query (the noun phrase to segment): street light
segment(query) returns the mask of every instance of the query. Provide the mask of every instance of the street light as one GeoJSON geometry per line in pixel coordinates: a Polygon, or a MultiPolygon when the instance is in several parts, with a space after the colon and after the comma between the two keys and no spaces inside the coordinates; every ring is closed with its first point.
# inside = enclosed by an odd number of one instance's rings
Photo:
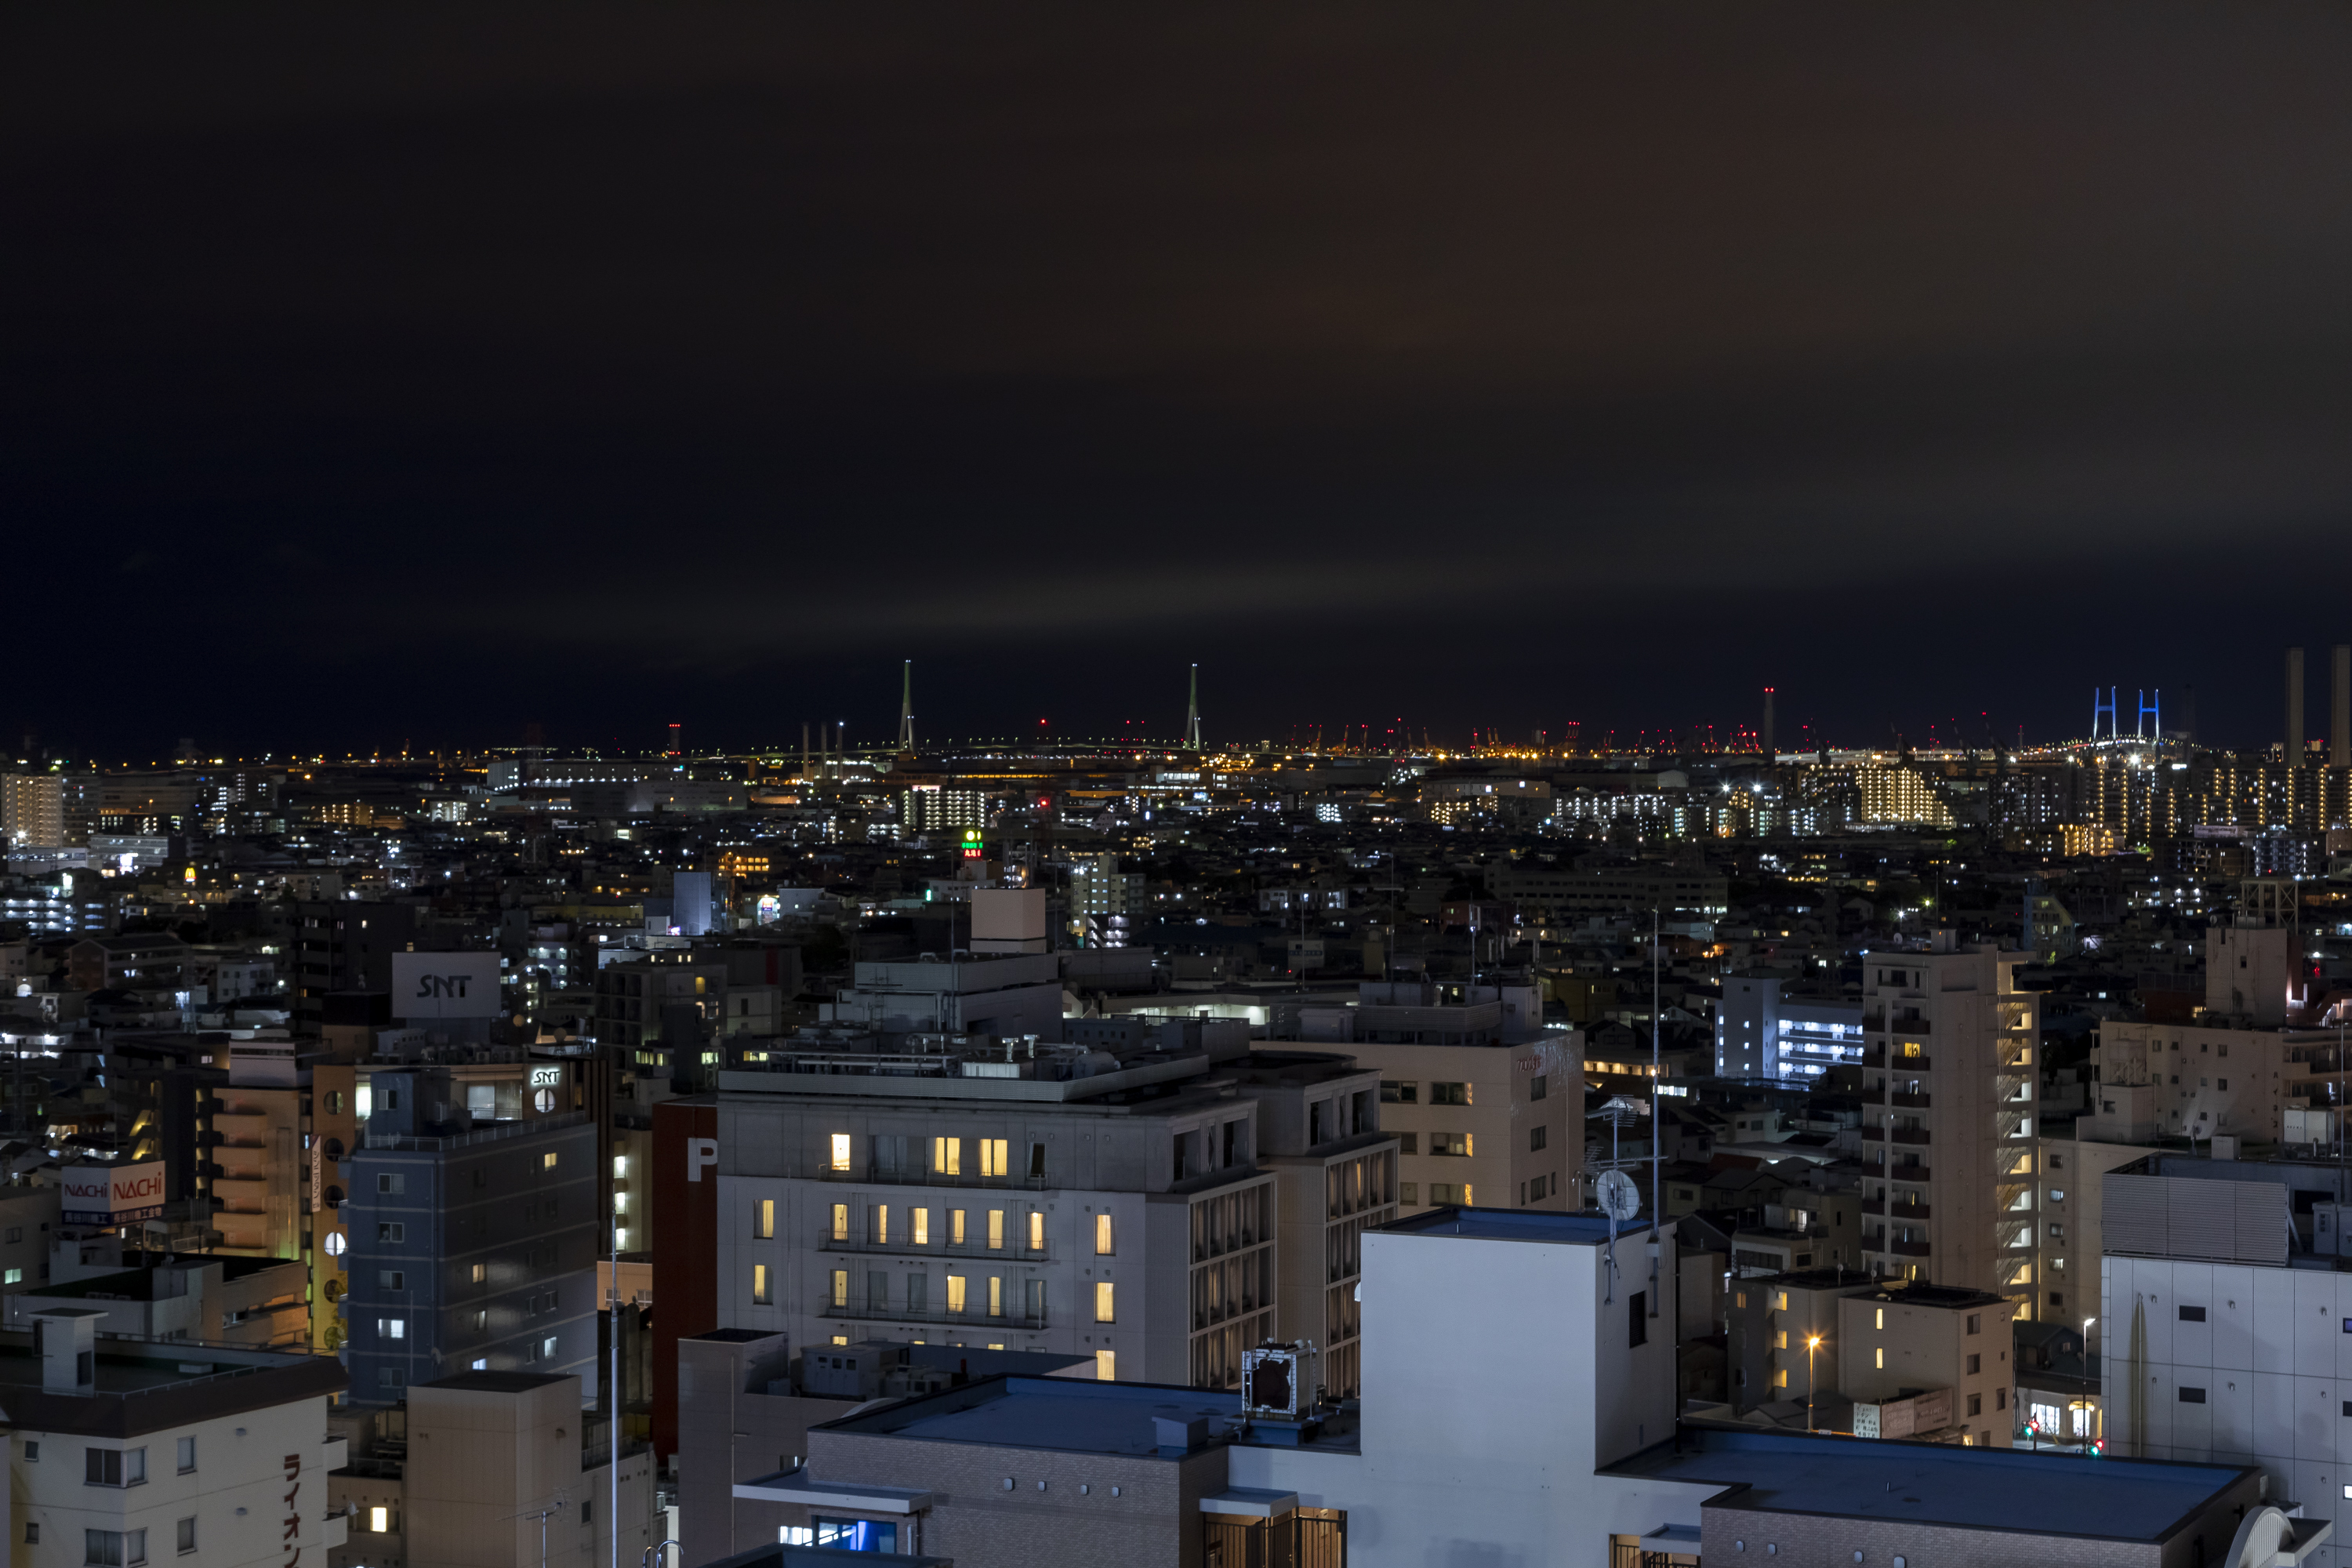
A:
{"type": "Polygon", "coordinates": [[[1807,1336],[1806,1343],[1808,1353],[1808,1394],[1807,1408],[1809,1435],[1815,1430],[1814,1418],[1814,1357],[1822,1337],[1817,1333],[1807,1336]]]}
{"type": "MultiPolygon", "coordinates": [[[[2087,1382],[2089,1378],[2089,1334],[2092,1325],[2098,1321],[2095,1315],[2083,1318],[2083,1340],[2082,1353],[2084,1364],[2084,1376],[2087,1382]]],[[[2091,1423],[2086,1418],[2082,1436],[2087,1453],[2094,1436],[2089,1429],[2091,1423]]]]}

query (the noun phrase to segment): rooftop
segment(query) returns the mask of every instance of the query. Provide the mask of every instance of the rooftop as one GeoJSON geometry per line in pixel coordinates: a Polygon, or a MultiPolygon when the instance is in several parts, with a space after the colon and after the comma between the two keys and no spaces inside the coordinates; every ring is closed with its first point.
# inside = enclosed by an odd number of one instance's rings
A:
{"type": "Polygon", "coordinates": [[[1735,1495],[1710,1500],[1714,1506],[2128,1542],[2161,1542],[2252,1470],[2240,1468],[1739,1429],[1685,1424],[1675,1443],[1660,1445],[1605,1470],[1606,1474],[1742,1489],[1735,1495]]]}
{"type": "MultiPolygon", "coordinates": [[[[343,1369],[336,1358],[296,1350],[266,1350],[185,1341],[152,1341],[100,1333],[96,1338],[93,1395],[48,1392],[43,1388],[43,1362],[34,1352],[30,1329],[0,1331],[0,1402],[17,1428],[112,1436],[132,1436],[193,1421],[326,1395],[347,1386],[343,1369]]],[[[87,1309],[63,1309],[68,1312],[97,1315],[87,1309]]]]}
{"type": "MultiPolygon", "coordinates": [[[[1154,1419],[1206,1420],[1211,1442],[1231,1427],[1238,1435],[1243,1403],[1239,1392],[1120,1382],[1102,1383],[1066,1378],[1002,1375],[824,1424],[826,1430],[1053,1451],[1152,1457],[1161,1454],[1154,1419]]],[[[1353,1411],[1333,1416],[1327,1437],[1308,1446],[1351,1452],[1356,1445],[1353,1411]]]]}
{"type": "Polygon", "coordinates": [[[537,1374],[485,1369],[465,1371],[421,1384],[425,1388],[503,1394],[528,1393],[563,1381],[572,1374],[537,1374]]]}
{"type": "MultiPolygon", "coordinates": [[[[1434,1209],[1378,1227],[1377,1234],[1400,1233],[1598,1247],[1607,1243],[1612,1234],[1611,1221],[1602,1215],[1455,1206],[1434,1209]]],[[[1646,1233],[1652,1227],[1649,1219],[1639,1218],[1617,1223],[1614,1233],[1621,1238],[1646,1233]]]]}

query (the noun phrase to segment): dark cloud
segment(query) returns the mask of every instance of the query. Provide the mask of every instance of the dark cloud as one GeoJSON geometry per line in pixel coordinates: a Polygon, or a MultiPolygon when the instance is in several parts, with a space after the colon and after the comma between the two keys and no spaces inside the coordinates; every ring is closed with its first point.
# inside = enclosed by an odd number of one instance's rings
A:
{"type": "Polygon", "coordinates": [[[19,612],[68,628],[0,719],[111,749],[196,731],[231,746],[507,740],[535,718],[557,739],[640,743],[673,717],[716,741],[794,738],[804,717],[887,726],[898,657],[923,660],[925,714],[938,730],[1176,724],[1184,665],[1199,658],[1231,732],[1285,733],[1289,723],[1636,727],[1744,719],[1768,680],[1790,713],[1855,741],[1936,721],[2066,730],[2092,680],[2199,686],[2201,727],[2225,740],[2268,740],[2277,647],[2352,637],[2328,591],[2352,496],[2352,19],[2329,9],[1719,7],[1109,11],[450,7],[360,16],[258,6],[15,13],[0,54],[0,482],[19,612]]]}

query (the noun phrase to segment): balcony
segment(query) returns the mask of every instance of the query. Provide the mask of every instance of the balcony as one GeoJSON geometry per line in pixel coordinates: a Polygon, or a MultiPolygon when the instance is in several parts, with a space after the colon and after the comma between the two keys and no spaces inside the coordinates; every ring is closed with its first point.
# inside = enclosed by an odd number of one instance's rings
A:
{"type": "Polygon", "coordinates": [[[1898,1223],[1905,1223],[1927,1219],[1931,1215],[1932,1205],[1922,1203],[1895,1202],[1885,1205],[1885,1212],[1890,1219],[1898,1223]]]}
{"type": "Polygon", "coordinates": [[[868,1166],[863,1173],[852,1171],[826,1169],[818,1173],[819,1179],[828,1183],[929,1187],[949,1189],[1048,1190],[1053,1184],[1047,1177],[1021,1175],[987,1176],[942,1173],[921,1169],[893,1169],[868,1166]]]}
{"type": "Polygon", "coordinates": [[[987,1329],[1042,1330],[1047,1327],[1047,1314],[1009,1311],[995,1317],[982,1311],[950,1312],[944,1310],[912,1310],[903,1307],[863,1305],[835,1305],[828,1303],[816,1308],[814,1315],[829,1319],[987,1329]]]}
{"type": "Polygon", "coordinates": [[[1931,1133],[1925,1128],[1897,1128],[1890,1130],[1889,1136],[1892,1142],[1900,1144],[1924,1146],[1930,1143],[1931,1133]]]}
{"type": "Polygon", "coordinates": [[[885,1243],[867,1237],[844,1237],[835,1235],[820,1241],[820,1250],[829,1252],[885,1253],[913,1258],[932,1256],[962,1259],[992,1259],[1037,1263],[1048,1259],[1048,1247],[1016,1245],[1009,1235],[1004,1244],[992,1248],[983,1237],[959,1244],[934,1242],[918,1245],[905,1236],[885,1243]]]}
{"type": "Polygon", "coordinates": [[[1860,1138],[1864,1142],[1884,1142],[1886,1139],[1886,1130],[1883,1127],[1864,1125],[1858,1129],[1860,1138]]]}
{"type": "Polygon", "coordinates": [[[1888,1180],[1906,1183],[1927,1184],[1930,1179],[1930,1169],[1924,1164],[1916,1165],[1894,1165],[1885,1167],[1883,1173],[1888,1180]]]}
{"type": "Polygon", "coordinates": [[[1916,1109],[1931,1109],[1932,1095],[1925,1092],[1896,1091],[1889,1094],[1886,1103],[1895,1107],[1916,1109]]]}
{"type": "Polygon", "coordinates": [[[1930,1245],[1924,1240],[1906,1240],[1896,1239],[1886,1243],[1886,1250],[1900,1256],[1923,1258],[1930,1256],[1930,1245]]]}
{"type": "Polygon", "coordinates": [[[1925,1071],[1932,1070],[1932,1058],[1925,1051],[1894,1051],[1885,1064],[1890,1070],[1904,1072],[1925,1071]]]}

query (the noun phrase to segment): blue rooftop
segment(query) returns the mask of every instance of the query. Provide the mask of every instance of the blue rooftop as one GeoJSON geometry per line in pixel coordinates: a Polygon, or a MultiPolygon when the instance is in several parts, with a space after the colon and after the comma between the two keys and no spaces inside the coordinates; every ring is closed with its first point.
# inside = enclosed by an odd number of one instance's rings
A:
{"type": "MultiPolygon", "coordinates": [[[[1241,1423],[1240,1392],[1131,1383],[1102,1383],[1055,1377],[1001,1376],[823,1424],[823,1429],[940,1441],[979,1443],[1019,1448],[1149,1457],[1160,1454],[1154,1419],[1206,1419],[1211,1438],[1241,1423]]],[[[1334,1424],[1333,1439],[1315,1446],[1354,1449],[1353,1415],[1334,1424]]]]}
{"type": "Polygon", "coordinates": [[[2227,1466],[2164,1462],[1685,1425],[1676,1444],[1662,1445],[1604,1470],[1608,1474],[1748,1489],[1737,1497],[1717,1500],[1714,1506],[2137,1542],[2162,1542],[2249,1471],[2227,1466]]]}
{"type": "MultiPolygon", "coordinates": [[[[1603,1215],[1452,1206],[1434,1209],[1378,1227],[1379,1232],[1465,1237],[1475,1238],[1589,1246],[1606,1245],[1611,1234],[1611,1221],[1603,1215]]],[[[1646,1218],[1619,1222],[1615,1229],[1619,1238],[1647,1234],[1652,1226],[1646,1218]]]]}

